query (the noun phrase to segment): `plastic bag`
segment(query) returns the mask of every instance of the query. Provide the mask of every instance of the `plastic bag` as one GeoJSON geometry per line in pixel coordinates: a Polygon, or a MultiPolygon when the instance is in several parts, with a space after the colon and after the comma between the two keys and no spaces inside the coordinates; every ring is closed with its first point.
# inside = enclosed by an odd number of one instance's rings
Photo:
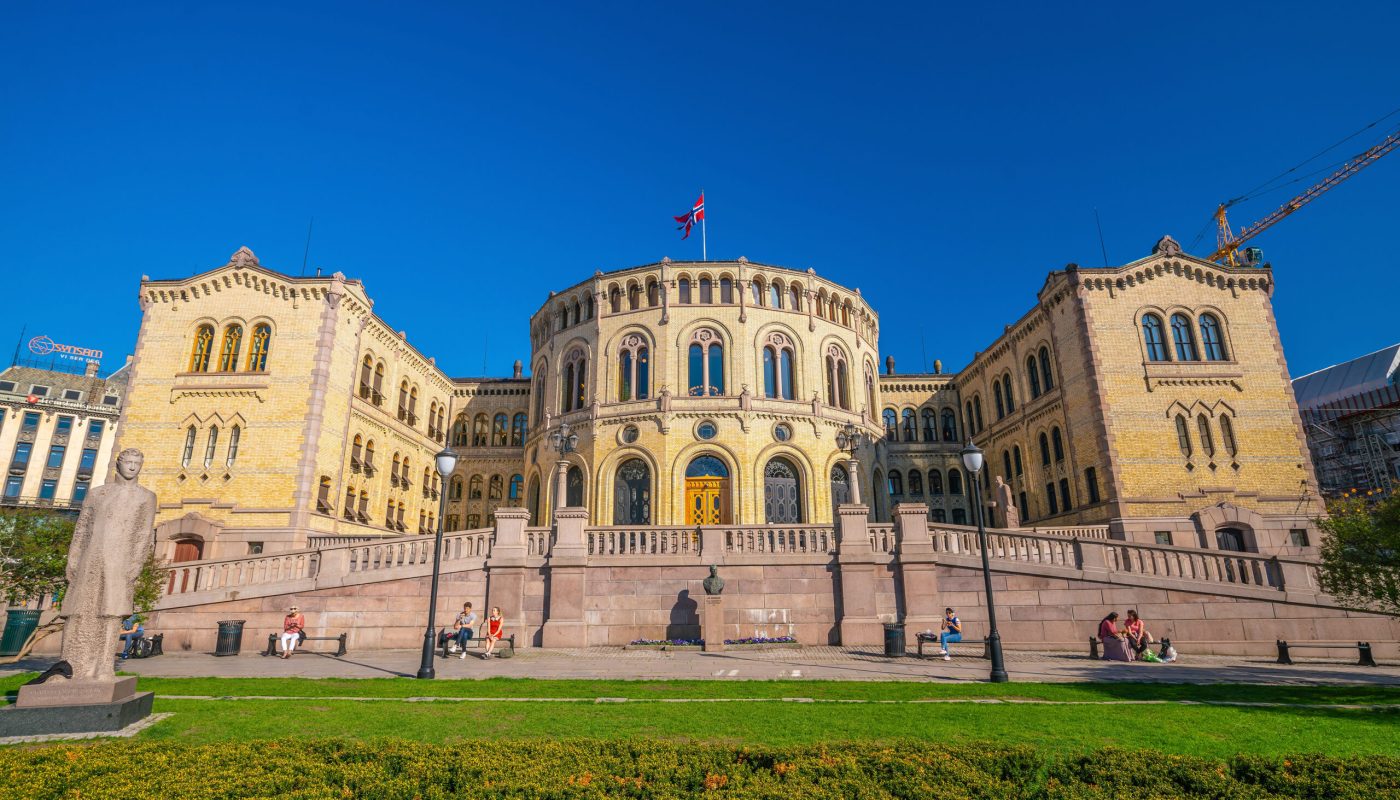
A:
{"type": "Polygon", "coordinates": [[[1141,660],[1150,663],[1161,663],[1161,659],[1149,649],[1145,649],[1141,655],[1141,660]]]}

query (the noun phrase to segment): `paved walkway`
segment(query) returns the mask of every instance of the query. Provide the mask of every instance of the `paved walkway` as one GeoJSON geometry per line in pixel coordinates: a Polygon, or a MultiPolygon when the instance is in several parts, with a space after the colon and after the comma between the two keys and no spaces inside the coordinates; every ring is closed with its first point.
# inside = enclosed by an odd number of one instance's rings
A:
{"type": "MultiPolygon", "coordinates": [[[[434,658],[438,679],[479,679],[493,677],[557,679],[705,680],[778,680],[783,679],[945,681],[986,681],[990,663],[972,654],[955,656],[952,661],[922,660],[912,656],[892,660],[872,650],[835,647],[808,647],[763,651],[729,651],[724,653],[637,651],[608,648],[544,650],[523,648],[514,658],[482,660],[472,652],[465,660],[434,658]]],[[[1125,663],[1093,661],[1081,654],[1008,651],[1006,666],[1013,682],[1127,681],[1132,682],[1283,684],[1303,685],[1358,684],[1400,686],[1400,664],[1369,668],[1334,662],[1302,662],[1284,667],[1262,657],[1189,656],[1178,664],[1125,663]]],[[[355,651],[342,658],[303,652],[288,660],[247,652],[235,657],[218,658],[208,654],[172,653],[151,659],[127,661],[121,669],[142,676],[197,677],[326,677],[353,678],[414,676],[420,662],[419,650],[355,651]]],[[[53,660],[46,657],[0,667],[0,675],[45,669],[53,660]]]]}

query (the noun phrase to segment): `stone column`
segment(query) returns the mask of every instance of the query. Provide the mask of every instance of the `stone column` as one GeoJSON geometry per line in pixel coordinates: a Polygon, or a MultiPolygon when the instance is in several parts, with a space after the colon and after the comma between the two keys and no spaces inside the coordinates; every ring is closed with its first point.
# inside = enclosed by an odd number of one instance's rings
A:
{"type": "Polygon", "coordinates": [[[529,518],[529,510],[521,508],[503,507],[496,510],[495,540],[485,566],[488,582],[486,615],[490,613],[490,606],[499,606],[506,621],[507,634],[515,633],[517,647],[530,647],[533,639],[531,631],[540,621],[526,619],[524,605],[526,573],[526,548],[524,538],[524,530],[529,518]]]}
{"type": "Polygon", "coordinates": [[[566,506],[567,502],[567,473],[570,465],[568,461],[561,459],[556,466],[556,482],[554,502],[552,506],[557,518],[558,510],[566,506]]]}
{"type": "Polygon", "coordinates": [[[545,620],[542,632],[543,647],[578,648],[587,647],[587,630],[584,612],[587,552],[585,534],[588,513],[585,508],[566,508],[556,511],[556,539],[551,549],[546,569],[549,588],[545,620]]]}
{"type": "Polygon", "coordinates": [[[838,507],[839,525],[839,547],[837,557],[839,576],[841,617],[839,627],[841,644],[847,647],[879,644],[882,640],[882,628],[877,616],[876,591],[876,559],[870,543],[867,522],[869,507],[861,505],[844,504],[838,507]]]}
{"type": "Polygon", "coordinates": [[[724,638],[724,611],[723,594],[718,595],[706,595],[703,600],[703,608],[701,612],[701,634],[704,641],[703,652],[721,652],[725,651],[724,638]]]}
{"type": "Polygon", "coordinates": [[[925,630],[937,630],[941,618],[936,567],[936,559],[928,524],[928,509],[924,504],[901,503],[896,506],[894,514],[897,534],[899,580],[897,585],[901,590],[901,606],[904,621],[910,634],[925,630]]]}
{"type": "Polygon", "coordinates": [[[859,464],[857,459],[853,457],[848,461],[848,476],[850,480],[851,492],[851,496],[850,500],[851,504],[860,505],[861,503],[860,495],[859,472],[859,464]]]}

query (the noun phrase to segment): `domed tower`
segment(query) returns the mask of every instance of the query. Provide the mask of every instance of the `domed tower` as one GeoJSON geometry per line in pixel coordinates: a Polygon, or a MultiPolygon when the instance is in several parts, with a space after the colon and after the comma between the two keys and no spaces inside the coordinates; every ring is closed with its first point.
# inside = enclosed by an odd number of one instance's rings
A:
{"type": "Polygon", "coordinates": [[[836,435],[851,424],[867,435],[859,453],[864,487],[870,487],[871,454],[883,431],[878,422],[878,318],[858,293],[807,272],[740,261],[724,262],[663,262],[605,273],[552,295],[531,320],[531,434],[526,446],[527,504],[535,524],[545,524],[562,483],[566,506],[586,506],[594,525],[831,524],[834,504],[850,501],[851,479],[836,435]]]}

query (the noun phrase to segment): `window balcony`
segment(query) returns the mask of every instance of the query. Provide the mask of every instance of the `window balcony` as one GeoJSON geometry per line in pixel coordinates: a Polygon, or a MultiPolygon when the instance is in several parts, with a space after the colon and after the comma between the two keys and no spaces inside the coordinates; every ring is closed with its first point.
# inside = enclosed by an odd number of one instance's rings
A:
{"type": "Polygon", "coordinates": [[[397,473],[391,473],[390,480],[390,486],[396,488],[400,486],[400,482],[399,477],[397,473]]]}
{"type": "Polygon", "coordinates": [[[356,456],[352,456],[350,462],[350,468],[352,473],[359,474],[362,470],[362,462],[356,456]]]}
{"type": "Polygon", "coordinates": [[[366,476],[371,477],[377,472],[376,468],[371,461],[366,460],[362,465],[363,471],[366,476]]]}

